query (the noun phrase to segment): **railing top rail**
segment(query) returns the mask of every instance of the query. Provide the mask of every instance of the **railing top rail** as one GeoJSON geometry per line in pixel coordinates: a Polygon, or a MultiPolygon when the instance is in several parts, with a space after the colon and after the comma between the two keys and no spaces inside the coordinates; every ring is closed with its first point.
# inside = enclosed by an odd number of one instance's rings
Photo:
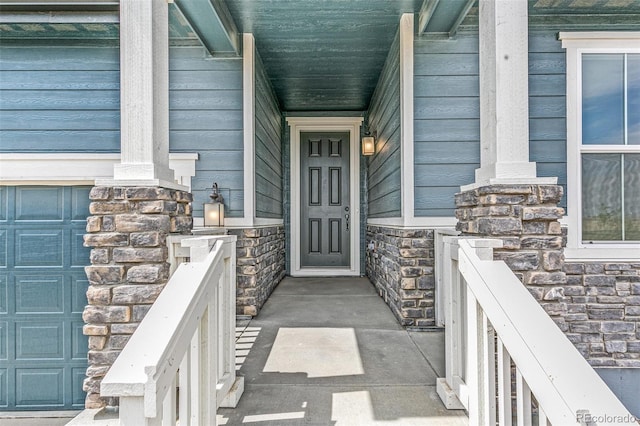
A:
{"type": "Polygon", "coordinates": [[[215,274],[222,274],[223,268],[224,241],[219,241],[202,261],[181,264],[169,281],[101,383],[101,394],[105,396],[144,396],[147,391],[155,391],[155,383],[166,370],[173,370],[181,360],[198,325],[200,317],[206,308],[211,292],[215,291],[210,278],[215,274]]]}
{"type": "Polygon", "coordinates": [[[477,255],[476,248],[486,248],[485,240],[470,240],[460,239],[458,254],[459,269],[473,294],[496,331],[546,413],[552,424],[577,424],[578,412],[587,412],[592,416],[620,420],[617,424],[635,424],[633,417],[607,386],[503,261],[483,260],[477,255]]]}

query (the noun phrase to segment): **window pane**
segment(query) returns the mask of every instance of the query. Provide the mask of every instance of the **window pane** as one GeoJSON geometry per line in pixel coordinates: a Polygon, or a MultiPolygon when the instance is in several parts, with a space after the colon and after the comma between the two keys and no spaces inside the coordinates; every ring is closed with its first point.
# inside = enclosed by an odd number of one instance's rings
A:
{"type": "Polygon", "coordinates": [[[640,145],[640,54],[628,54],[627,64],[628,96],[628,144],[640,145]]]}
{"type": "Polygon", "coordinates": [[[624,144],[623,124],[624,102],[623,90],[624,86],[623,73],[624,63],[623,54],[583,54],[582,59],[582,144],[624,144]]]}
{"type": "Polygon", "coordinates": [[[582,241],[618,241],[622,239],[622,208],[621,193],[622,189],[621,174],[621,154],[582,154],[582,241]]]}
{"type": "Polygon", "coordinates": [[[624,191],[625,204],[624,208],[625,214],[625,240],[636,241],[640,241],[640,154],[624,154],[624,191]]]}

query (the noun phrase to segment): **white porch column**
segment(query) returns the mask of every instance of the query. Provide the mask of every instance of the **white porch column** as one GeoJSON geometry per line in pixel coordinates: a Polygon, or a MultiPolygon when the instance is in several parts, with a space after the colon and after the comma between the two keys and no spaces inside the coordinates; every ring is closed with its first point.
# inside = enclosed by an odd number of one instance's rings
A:
{"type": "Polygon", "coordinates": [[[476,186],[492,184],[537,183],[556,183],[554,178],[536,179],[536,164],[529,161],[528,56],[528,0],[479,0],[479,44],[480,90],[481,158],[481,167],[476,170],[476,186]]]}
{"type": "Polygon", "coordinates": [[[114,165],[114,183],[120,185],[141,186],[160,186],[175,187],[174,174],[168,165],[169,143],[169,79],[168,4],[167,0],[120,0],[120,11],[121,141],[121,163],[114,165]]]}

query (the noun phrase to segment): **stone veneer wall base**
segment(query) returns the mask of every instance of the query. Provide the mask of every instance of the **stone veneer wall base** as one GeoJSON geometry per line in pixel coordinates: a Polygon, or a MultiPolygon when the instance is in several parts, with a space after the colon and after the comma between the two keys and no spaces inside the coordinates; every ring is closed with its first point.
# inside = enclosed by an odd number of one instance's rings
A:
{"type": "Polygon", "coordinates": [[[409,327],[435,327],[435,316],[434,235],[433,230],[421,229],[404,229],[367,225],[367,236],[366,273],[401,325],[409,327]]]}
{"type": "Polygon", "coordinates": [[[237,284],[236,315],[256,316],[276,286],[283,278],[285,274],[285,237],[283,225],[236,229],[229,229],[229,233],[237,236],[237,284]]]}

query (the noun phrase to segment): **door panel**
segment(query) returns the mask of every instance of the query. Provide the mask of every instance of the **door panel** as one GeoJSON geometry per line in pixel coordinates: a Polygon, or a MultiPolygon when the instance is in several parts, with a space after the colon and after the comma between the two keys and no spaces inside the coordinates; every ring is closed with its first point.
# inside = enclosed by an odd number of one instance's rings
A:
{"type": "Polygon", "coordinates": [[[300,253],[301,267],[350,267],[350,225],[351,211],[349,203],[350,195],[350,183],[349,132],[301,132],[300,137],[301,142],[300,159],[301,170],[300,197],[301,202],[300,253]]]}
{"type": "Polygon", "coordinates": [[[82,243],[89,203],[89,187],[34,186],[12,187],[0,187],[0,367],[0,410],[36,410],[79,409],[84,407],[84,394],[82,384],[87,364],[87,337],[82,334],[82,311],[87,303],[86,292],[88,285],[84,267],[89,264],[89,251],[82,243]]]}

